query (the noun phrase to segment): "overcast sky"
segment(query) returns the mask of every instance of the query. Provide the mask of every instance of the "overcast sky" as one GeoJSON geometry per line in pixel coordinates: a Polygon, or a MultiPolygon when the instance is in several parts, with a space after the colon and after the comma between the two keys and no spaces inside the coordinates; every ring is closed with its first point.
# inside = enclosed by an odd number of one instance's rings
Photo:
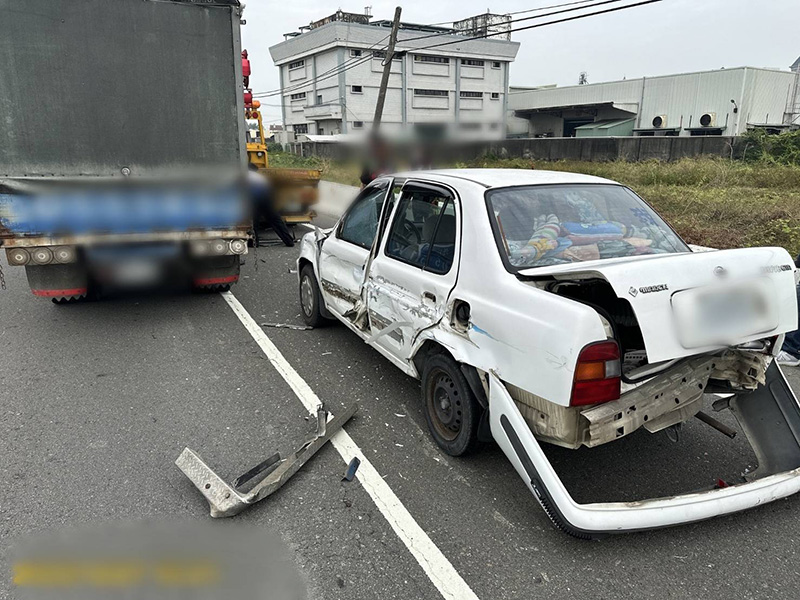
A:
{"type": "MultiPolygon", "coordinates": [[[[628,78],[740,66],[753,66],[786,69],[800,54],[800,38],[797,34],[798,0],[665,0],[657,3],[614,13],[511,34],[522,45],[510,72],[510,85],[528,86],[549,84],[570,85],[577,83],[580,71],[587,71],[590,83],[628,78]]],[[[267,49],[284,39],[283,34],[335,12],[336,8],[361,13],[369,1],[375,19],[391,19],[398,0],[343,0],[339,5],[313,0],[245,0],[247,25],[243,27],[243,45],[250,53],[253,69],[251,86],[255,92],[279,88],[277,72],[267,49]]],[[[485,12],[504,13],[564,3],[569,0],[506,0],[490,3],[485,0],[461,0],[457,3],[428,0],[404,0],[402,21],[418,23],[450,22],[485,12]]],[[[280,107],[264,105],[262,112],[266,121],[279,122],[280,107]]],[[[538,19],[514,24],[518,27],[544,21],[538,19]]],[[[263,100],[278,105],[278,97],[263,100]]],[[[569,13],[553,19],[579,14],[569,13]]],[[[526,17],[536,13],[515,16],[526,17]]]]}

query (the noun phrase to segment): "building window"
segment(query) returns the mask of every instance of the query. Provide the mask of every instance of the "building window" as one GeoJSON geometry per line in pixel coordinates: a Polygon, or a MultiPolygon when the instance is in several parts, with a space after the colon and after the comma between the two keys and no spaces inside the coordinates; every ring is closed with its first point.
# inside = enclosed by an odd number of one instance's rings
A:
{"type": "Polygon", "coordinates": [[[300,61],[291,62],[288,67],[290,71],[291,70],[304,67],[305,65],[305,61],[303,60],[298,60],[300,61]]]}
{"type": "MultiPolygon", "coordinates": [[[[371,56],[375,59],[385,60],[386,56],[386,52],[384,51],[373,51],[371,56]]],[[[394,53],[392,59],[395,60],[399,60],[402,58],[397,55],[397,53],[394,53]]]]}
{"type": "Polygon", "coordinates": [[[297,93],[291,94],[290,98],[292,101],[305,100],[306,98],[306,94],[307,93],[303,92],[301,93],[297,93]]]}
{"type": "Polygon", "coordinates": [[[450,60],[448,57],[435,56],[419,55],[414,55],[414,60],[417,62],[424,62],[445,64],[449,64],[450,60]]]}
{"type": "Polygon", "coordinates": [[[295,134],[308,134],[308,124],[297,124],[293,125],[293,130],[295,134]]]}
{"type": "Polygon", "coordinates": [[[482,60],[466,59],[462,59],[462,63],[463,65],[479,67],[483,67],[484,65],[484,61],[482,60]]]}
{"type": "Polygon", "coordinates": [[[363,92],[363,87],[360,85],[352,85],[351,88],[351,93],[356,94],[362,94],[363,92]]]}
{"type": "Polygon", "coordinates": [[[362,129],[364,124],[363,125],[363,121],[354,121],[353,124],[353,128],[356,129],[362,129]]]}
{"type": "Polygon", "coordinates": [[[319,105],[323,104],[323,99],[322,95],[317,95],[316,102],[317,105],[319,105]]]}
{"type": "Polygon", "coordinates": [[[362,50],[358,49],[350,49],[349,53],[351,57],[355,58],[357,57],[361,57],[362,55],[362,50]]]}
{"type": "Polygon", "coordinates": [[[445,97],[449,95],[449,91],[445,90],[420,89],[419,89],[414,89],[414,96],[443,96],[445,97]]]}
{"type": "Polygon", "coordinates": [[[499,100],[500,98],[500,93],[496,92],[492,92],[494,93],[491,93],[491,100],[499,100]]]}
{"type": "Polygon", "coordinates": [[[501,62],[499,61],[492,61],[492,63],[491,67],[494,69],[500,69],[501,67],[501,62]]]}
{"type": "Polygon", "coordinates": [[[463,98],[482,98],[483,94],[482,92],[468,91],[461,91],[460,93],[460,97],[463,98]]]}

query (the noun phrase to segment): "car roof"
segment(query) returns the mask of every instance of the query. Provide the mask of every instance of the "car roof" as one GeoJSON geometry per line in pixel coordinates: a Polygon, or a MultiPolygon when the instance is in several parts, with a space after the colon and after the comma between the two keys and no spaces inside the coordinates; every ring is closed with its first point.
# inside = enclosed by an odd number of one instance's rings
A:
{"type": "Polygon", "coordinates": [[[453,178],[469,181],[487,188],[533,185],[574,184],[608,184],[621,185],[617,182],[594,176],[568,172],[528,169],[492,169],[467,168],[463,169],[447,169],[396,173],[393,177],[405,179],[421,179],[445,182],[453,178]]]}

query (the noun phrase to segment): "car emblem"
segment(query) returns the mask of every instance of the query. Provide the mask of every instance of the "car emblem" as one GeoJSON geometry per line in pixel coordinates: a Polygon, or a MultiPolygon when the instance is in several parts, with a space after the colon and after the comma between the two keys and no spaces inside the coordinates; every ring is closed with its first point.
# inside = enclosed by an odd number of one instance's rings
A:
{"type": "Polygon", "coordinates": [[[719,277],[724,277],[727,275],[727,271],[724,267],[720,266],[717,266],[714,270],[714,274],[719,277]]]}
{"type": "Polygon", "coordinates": [[[638,294],[639,293],[637,289],[635,287],[631,287],[629,291],[630,295],[635,298],[638,294]]]}

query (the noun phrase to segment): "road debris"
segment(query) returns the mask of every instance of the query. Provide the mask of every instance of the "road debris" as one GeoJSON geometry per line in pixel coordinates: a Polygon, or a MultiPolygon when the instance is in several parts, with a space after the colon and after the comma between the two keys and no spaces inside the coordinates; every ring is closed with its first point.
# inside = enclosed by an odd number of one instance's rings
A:
{"type": "Polygon", "coordinates": [[[354,457],[349,463],[342,481],[352,481],[354,478],[358,468],[361,462],[358,457],[354,457]]]}
{"type": "Polygon", "coordinates": [[[318,426],[315,436],[303,444],[291,455],[282,461],[277,453],[234,480],[233,488],[218,475],[191,449],[185,448],[175,463],[205,497],[209,504],[211,517],[220,518],[233,516],[275,492],[313,456],[358,410],[357,404],[328,420],[329,414],[322,406],[318,411],[318,426]],[[257,478],[261,478],[246,494],[239,493],[236,489],[257,478]]]}
{"type": "Polygon", "coordinates": [[[284,328],[288,329],[305,331],[306,330],[312,330],[313,328],[309,326],[292,324],[284,323],[272,323],[266,322],[260,324],[261,327],[280,328],[284,328]]]}

